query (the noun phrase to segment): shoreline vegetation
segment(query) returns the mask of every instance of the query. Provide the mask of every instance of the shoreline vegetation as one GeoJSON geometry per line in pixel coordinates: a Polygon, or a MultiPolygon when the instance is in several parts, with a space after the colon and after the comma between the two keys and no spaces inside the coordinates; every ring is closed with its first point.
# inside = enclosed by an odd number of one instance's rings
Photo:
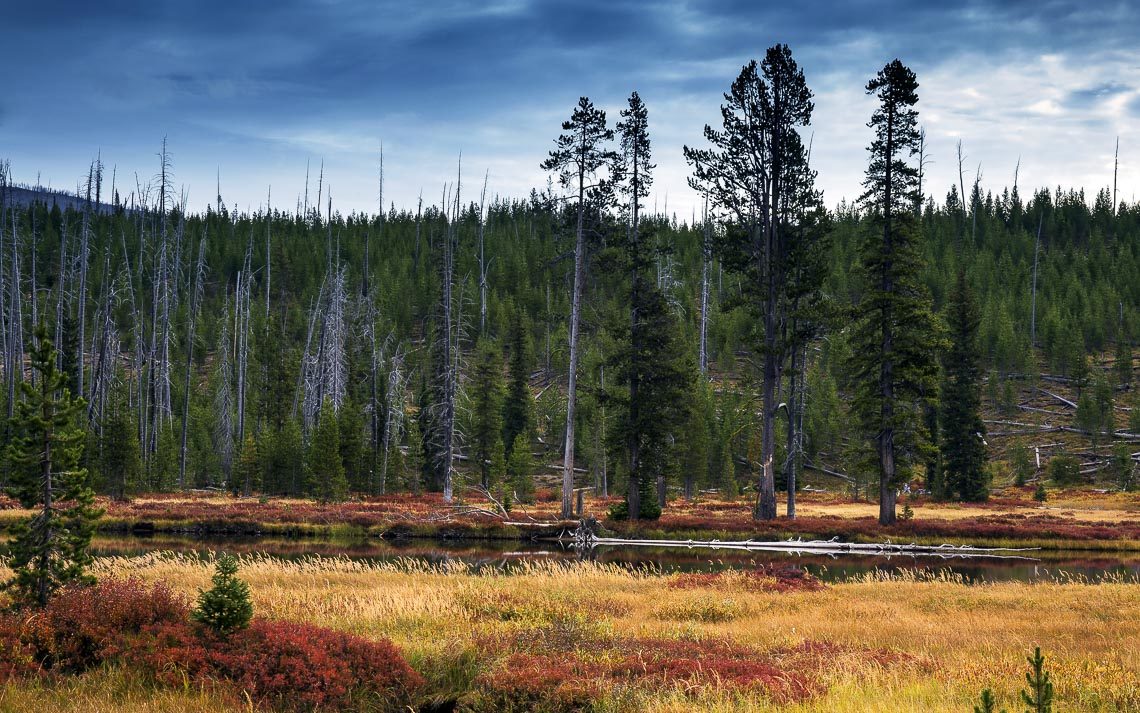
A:
{"type": "MultiPolygon", "coordinates": [[[[258,626],[321,626],[366,640],[389,641],[423,681],[405,703],[415,710],[777,711],[968,710],[984,687],[1004,706],[1014,705],[1024,678],[1026,652],[1040,645],[1055,686],[1055,707],[1067,711],[1125,711],[1140,705],[1140,655],[1131,644],[1140,634],[1140,587],[1126,581],[968,584],[948,573],[875,573],[828,586],[793,568],[662,576],[599,563],[532,563],[506,574],[479,572],[464,564],[366,563],[338,557],[293,561],[243,554],[238,575],[249,584],[258,626]]],[[[0,696],[0,710],[187,711],[251,710],[249,699],[223,682],[184,677],[175,686],[153,681],[142,671],[110,661],[78,675],[10,681],[0,696]]],[[[97,557],[91,570],[101,582],[136,581],[144,588],[161,583],[186,601],[209,585],[213,558],[156,552],[142,557],[97,557]]]]}
{"type": "MultiPolygon", "coordinates": [[[[747,500],[710,497],[674,501],[656,521],[628,522],[605,517],[606,509],[621,499],[586,497],[583,516],[596,516],[604,529],[619,536],[655,539],[837,539],[844,542],[895,542],[990,546],[1031,546],[1046,549],[1075,549],[1113,551],[1140,551],[1140,495],[1080,489],[1058,491],[1045,505],[1032,499],[1032,488],[1006,488],[984,503],[944,503],[916,497],[906,502],[915,515],[888,527],[877,524],[872,501],[850,501],[830,493],[801,493],[797,518],[757,522],[752,519],[747,500]]],[[[436,494],[387,496],[324,504],[292,498],[247,498],[218,494],[143,495],[128,501],[98,500],[105,512],[97,529],[104,534],[177,534],[191,536],[269,536],[303,538],[412,538],[531,541],[571,531],[578,522],[558,519],[556,493],[540,490],[533,505],[518,504],[507,516],[494,514],[477,495],[449,506],[436,494]]],[[[26,513],[9,500],[0,504],[0,532],[26,513]]]]}

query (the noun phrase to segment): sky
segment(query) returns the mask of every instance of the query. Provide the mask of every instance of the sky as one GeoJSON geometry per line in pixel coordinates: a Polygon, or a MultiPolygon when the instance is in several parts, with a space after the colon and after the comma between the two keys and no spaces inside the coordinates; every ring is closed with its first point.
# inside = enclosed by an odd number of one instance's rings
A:
{"type": "Polygon", "coordinates": [[[213,202],[219,177],[223,200],[244,212],[271,203],[291,212],[304,192],[307,166],[312,202],[322,161],[335,210],[375,212],[379,206],[379,156],[384,145],[384,206],[414,209],[421,193],[425,204],[438,203],[462,156],[464,196],[475,200],[485,175],[489,195],[524,197],[549,178],[539,167],[580,96],[588,96],[615,121],[630,92],[637,90],[648,107],[657,178],[648,205],[687,221],[701,201],[687,185],[682,145],[703,146],[702,127],[719,123],[722,98],[743,65],[776,43],[788,43],[816,98],[811,128],[812,160],[828,206],[860,194],[873,103],[863,86],[884,64],[897,57],[916,71],[920,118],[929,138],[931,192],[940,203],[958,176],[956,145],[962,141],[968,185],[980,170],[982,187],[997,192],[1012,183],[1018,161],[1020,187],[1084,187],[1089,198],[1112,183],[1114,143],[1120,144],[1119,194],[1130,203],[1140,196],[1140,2],[1059,1],[947,2],[843,0],[770,3],[751,0],[497,0],[493,2],[352,0],[239,0],[62,2],[5,0],[0,5],[0,45],[5,46],[5,89],[0,94],[0,159],[9,159],[14,181],[73,190],[99,154],[123,197],[154,178],[164,137],[173,163],[175,187],[186,191],[192,211],[213,202]]]}

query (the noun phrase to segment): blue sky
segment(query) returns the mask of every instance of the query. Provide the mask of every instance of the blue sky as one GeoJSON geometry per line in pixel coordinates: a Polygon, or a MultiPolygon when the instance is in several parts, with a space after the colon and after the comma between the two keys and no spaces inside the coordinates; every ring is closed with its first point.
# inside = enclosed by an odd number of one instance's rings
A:
{"type": "Polygon", "coordinates": [[[385,152],[385,202],[413,208],[421,189],[426,203],[438,201],[462,151],[467,195],[473,197],[486,171],[491,194],[522,196],[547,180],[539,166],[580,94],[589,96],[614,118],[631,90],[638,90],[648,107],[658,169],[654,202],[685,220],[699,201],[686,184],[681,145],[700,145],[702,125],[718,121],[721,96],[744,63],[777,42],[789,43],[816,96],[813,160],[828,205],[857,195],[865,164],[871,103],[862,86],[886,62],[898,56],[917,72],[920,116],[930,139],[932,191],[940,201],[957,177],[955,143],[963,141],[970,183],[980,162],[983,186],[998,189],[1011,183],[1019,156],[1021,186],[1084,186],[1090,195],[1111,183],[1113,143],[1121,137],[1121,199],[1140,197],[1140,4],[1129,2],[1018,1],[961,3],[846,0],[769,3],[732,0],[643,2],[534,0],[394,2],[354,0],[261,0],[10,2],[0,7],[0,43],[6,47],[5,91],[0,92],[0,158],[9,158],[16,181],[73,188],[99,150],[124,196],[154,175],[162,137],[167,136],[178,186],[186,188],[193,210],[212,202],[219,170],[224,200],[243,209],[264,205],[270,184],[275,205],[292,210],[304,188],[306,161],[311,165],[311,194],[322,159],[336,210],[375,210],[378,204],[377,163],[381,141],[385,152]]]}

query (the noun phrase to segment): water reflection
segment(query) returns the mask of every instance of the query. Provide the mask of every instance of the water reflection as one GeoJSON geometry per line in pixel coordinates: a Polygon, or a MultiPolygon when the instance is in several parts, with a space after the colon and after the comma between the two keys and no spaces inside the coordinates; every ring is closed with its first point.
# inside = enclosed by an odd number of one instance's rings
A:
{"type": "Polygon", "coordinates": [[[256,553],[285,558],[313,556],[334,556],[381,561],[410,558],[433,563],[461,561],[478,568],[506,570],[531,561],[574,561],[586,559],[664,573],[687,572],[715,572],[769,565],[798,565],[826,582],[843,581],[872,572],[897,573],[919,570],[953,572],[968,582],[1033,581],[1080,578],[1096,582],[1107,578],[1140,581],[1140,552],[1041,551],[1032,553],[1038,561],[995,559],[970,560],[927,556],[816,555],[785,553],[641,547],[635,548],[601,547],[579,550],[553,542],[531,543],[512,541],[410,539],[391,540],[376,539],[338,540],[270,538],[197,538],[162,535],[146,536],[97,536],[92,544],[94,555],[134,556],[158,551],[256,553]]]}

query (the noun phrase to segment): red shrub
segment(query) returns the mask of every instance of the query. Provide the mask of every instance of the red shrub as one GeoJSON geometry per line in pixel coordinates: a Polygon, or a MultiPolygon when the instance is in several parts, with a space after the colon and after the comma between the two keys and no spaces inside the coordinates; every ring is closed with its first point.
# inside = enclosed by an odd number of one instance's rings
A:
{"type": "Polygon", "coordinates": [[[222,645],[223,655],[220,663],[226,676],[256,700],[273,701],[277,706],[293,709],[324,708],[355,710],[353,701],[360,696],[383,699],[394,703],[405,700],[411,692],[422,684],[422,678],[409,666],[395,647],[386,640],[374,641],[350,634],[303,623],[258,620],[247,629],[235,633],[222,645]]]}
{"type": "Polygon", "coordinates": [[[485,702],[495,710],[537,710],[558,712],[582,709],[603,691],[625,686],[647,689],[667,688],[683,682],[695,690],[711,685],[730,690],[756,691],[779,703],[805,700],[823,689],[810,675],[819,671],[823,666],[787,666],[770,656],[728,641],[714,639],[697,642],[662,639],[623,638],[596,642],[586,659],[576,648],[510,654],[493,669],[477,678],[476,684],[485,702]]]}
{"type": "Polygon", "coordinates": [[[186,622],[152,627],[134,640],[134,648],[122,658],[148,672],[160,682],[175,686],[185,679],[230,681],[254,700],[290,710],[357,710],[362,699],[395,705],[406,703],[411,693],[422,684],[422,678],[410,668],[397,649],[387,640],[376,641],[308,624],[279,621],[255,620],[248,629],[240,630],[224,638],[186,622]]]}
{"type": "Polygon", "coordinates": [[[33,674],[40,670],[35,658],[33,648],[20,639],[23,626],[23,619],[18,615],[10,613],[0,614],[0,685],[11,679],[33,674]]]}
{"type": "Polygon", "coordinates": [[[775,564],[771,565],[758,565],[753,569],[741,571],[737,574],[727,573],[687,573],[678,575],[669,580],[668,587],[676,589],[717,588],[734,585],[741,585],[745,590],[768,592],[817,591],[824,589],[825,585],[812,575],[800,567],[788,564],[775,564]]]}
{"type": "Polygon", "coordinates": [[[188,680],[229,682],[256,701],[291,710],[356,710],[366,706],[403,706],[423,681],[390,642],[372,640],[308,624],[255,620],[250,627],[223,638],[190,621],[188,603],[163,585],[148,587],[135,580],[107,580],[94,587],[65,589],[42,610],[0,615],[0,681],[46,669],[59,673],[79,672],[110,660],[138,669],[161,683],[179,685],[188,680]]]}
{"type": "Polygon", "coordinates": [[[70,587],[61,592],[41,611],[24,614],[20,639],[30,648],[35,659],[44,667],[66,671],[82,671],[121,654],[129,645],[130,636],[147,627],[185,621],[189,610],[184,599],[162,584],[149,587],[136,580],[107,580],[92,587],[70,587]]]}

